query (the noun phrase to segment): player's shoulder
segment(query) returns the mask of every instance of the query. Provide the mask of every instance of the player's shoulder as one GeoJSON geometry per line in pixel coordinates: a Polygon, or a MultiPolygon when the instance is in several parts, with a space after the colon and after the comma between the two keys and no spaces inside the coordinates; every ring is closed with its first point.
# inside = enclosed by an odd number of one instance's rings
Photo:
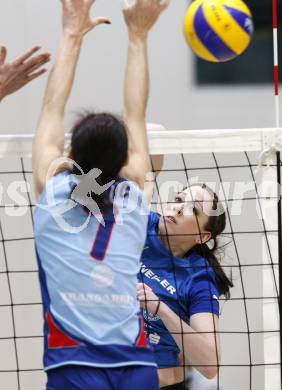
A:
{"type": "Polygon", "coordinates": [[[147,218],[149,212],[147,199],[144,192],[137,184],[130,180],[123,178],[119,178],[112,186],[109,191],[110,191],[110,197],[114,204],[118,208],[122,208],[122,209],[126,208],[131,215],[135,215],[136,212],[147,218]]]}
{"type": "Polygon", "coordinates": [[[123,177],[119,177],[112,185],[111,188],[114,189],[115,195],[123,197],[126,196],[145,199],[145,194],[143,190],[134,182],[133,181],[123,177]]]}
{"type": "Polygon", "coordinates": [[[219,296],[218,287],[216,279],[216,275],[213,267],[205,257],[196,252],[192,252],[189,257],[189,274],[183,284],[182,287],[186,298],[189,299],[196,294],[203,294],[207,293],[209,294],[211,290],[215,296],[219,296]]]}
{"type": "Polygon", "coordinates": [[[75,181],[74,176],[71,172],[67,170],[63,170],[58,173],[50,178],[46,180],[45,185],[37,203],[37,204],[57,202],[59,198],[60,198],[70,192],[72,188],[76,185],[75,181]]]}
{"type": "Polygon", "coordinates": [[[215,273],[213,268],[209,261],[205,257],[194,251],[188,256],[187,261],[188,259],[189,263],[190,275],[193,279],[198,278],[206,277],[215,279],[215,273]]]}
{"type": "Polygon", "coordinates": [[[47,180],[46,181],[44,189],[45,189],[53,185],[58,185],[63,182],[68,182],[72,181],[74,176],[71,172],[67,170],[63,170],[54,175],[47,180]]]}

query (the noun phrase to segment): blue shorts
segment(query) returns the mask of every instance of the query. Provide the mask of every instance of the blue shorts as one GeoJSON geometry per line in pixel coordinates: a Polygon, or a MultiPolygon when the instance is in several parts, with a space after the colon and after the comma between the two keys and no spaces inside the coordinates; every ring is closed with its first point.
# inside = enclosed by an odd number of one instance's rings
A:
{"type": "Polygon", "coordinates": [[[144,366],[131,366],[115,368],[100,368],[81,366],[70,365],[50,370],[47,373],[48,380],[47,385],[47,390],[133,390],[142,390],[146,389],[155,390],[159,390],[159,385],[157,371],[156,367],[144,366]]]}

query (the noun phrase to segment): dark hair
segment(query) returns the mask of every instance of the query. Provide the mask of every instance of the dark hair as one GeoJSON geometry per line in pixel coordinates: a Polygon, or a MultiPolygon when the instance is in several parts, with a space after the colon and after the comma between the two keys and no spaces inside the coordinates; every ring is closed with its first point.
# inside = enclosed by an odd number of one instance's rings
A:
{"type": "Polygon", "coordinates": [[[216,213],[216,215],[210,215],[207,223],[204,228],[211,233],[211,239],[209,239],[213,241],[213,246],[211,247],[206,243],[196,244],[191,250],[197,253],[206,258],[214,270],[219,291],[220,295],[224,295],[228,300],[230,297],[230,290],[233,286],[232,279],[232,275],[230,279],[225,273],[216,254],[216,252],[220,249],[218,245],[218,236],[224,231],[226,224],[226,214],[222,205],[216,193],[205,184],[203,183],[196,183],[186,187],[186,189],[195,186],[199,186],[207,191],[211,195],[212,199],[212,210],[219,210],[219,213],[216,213]]]}
{"type": "MultiPolygon", "coordinates": [[[[126,127],[122,119],[114,115],[107,113],[98,113],[88,112],[77,121],[72,130],[71,147],[71,157],[82,170],[85,175],[94,168],[100,169],[103,173],[95,180],[102,186],[113,180],[117,182],[120,170],[126,163],[128,152],[128,141],[126,127]]],[[[97,204],[102,213],[106,213],[110,210],[112,203],[109,197],[109,192],[106,191],[100,195],[93,193],[89,194],[97,204]]],[[[75,175],[80,175],[81,171],[74,165],[72,171],[75,175]]]]}

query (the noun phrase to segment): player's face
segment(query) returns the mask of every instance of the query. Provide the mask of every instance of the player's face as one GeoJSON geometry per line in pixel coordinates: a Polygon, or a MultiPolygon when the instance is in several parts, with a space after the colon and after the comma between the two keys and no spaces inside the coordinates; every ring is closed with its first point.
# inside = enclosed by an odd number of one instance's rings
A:
{"type": "Polygon", "coordinates": [[[209,219],[209,211],[212,207],[211,196],[207,191],[199,186],[194,186],[188,188],[182,192],[178,193],[175,197],[174,202],[169,204],[165,210],[164,215],[160,220],[159,227],[160,234],[166,235],[167,234],[176,239],[181,241],[185,240],[190,247],[198,243],[204,242],[208,240],[211,234],[204,229],[209,219]]]}

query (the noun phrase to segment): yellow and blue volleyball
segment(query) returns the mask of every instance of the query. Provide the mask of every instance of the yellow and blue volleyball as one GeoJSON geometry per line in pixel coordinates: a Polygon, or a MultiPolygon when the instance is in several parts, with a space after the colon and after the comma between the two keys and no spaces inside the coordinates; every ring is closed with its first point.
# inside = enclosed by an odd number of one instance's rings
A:
{"type": "Polygon", "coordinates": [[[228,61],[243,53],[250,43],[254,28],[252,15],[246,4],[240,0],[196,0],[190,6],[187,11],[185,16],[184,29],[185,35],[188,42],[193,51],[201,58],[213,62],[223,62],[228,61]]]}

